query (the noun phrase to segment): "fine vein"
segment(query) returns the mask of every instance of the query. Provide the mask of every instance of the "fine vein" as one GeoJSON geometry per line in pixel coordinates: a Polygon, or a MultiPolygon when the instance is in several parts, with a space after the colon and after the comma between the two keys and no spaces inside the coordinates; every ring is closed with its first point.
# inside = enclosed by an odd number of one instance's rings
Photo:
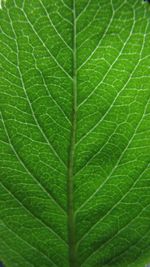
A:
{"type": "Polygon", "coordinates": [[[77,111],[77,66],[76,37],[76,13],[75,0],[73,0],[73,88],[73,95],[72,116],[72,123],[71,136],[69,153],[68,168],[68,229],[69,249],[69,259],[70,267],[77,267],[77,259],[75,247],[75,229],[74,210],[74,195],[73,197],[74,185],[73,177],[74,171],[74,157],[75,151],[76,131],[77,111]]]}

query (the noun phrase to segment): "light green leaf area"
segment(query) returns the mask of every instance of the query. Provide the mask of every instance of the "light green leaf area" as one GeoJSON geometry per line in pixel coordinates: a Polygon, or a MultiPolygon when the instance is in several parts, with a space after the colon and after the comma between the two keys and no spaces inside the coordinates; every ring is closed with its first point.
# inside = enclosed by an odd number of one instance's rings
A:
{"type": "Polygon", "coordinates": [[[0,12],[0,126],[0,259],[6,267],[143,267],[150,258],[150,73],[150,4],[141,0],[7,0],[2,5],[0,12]]]}

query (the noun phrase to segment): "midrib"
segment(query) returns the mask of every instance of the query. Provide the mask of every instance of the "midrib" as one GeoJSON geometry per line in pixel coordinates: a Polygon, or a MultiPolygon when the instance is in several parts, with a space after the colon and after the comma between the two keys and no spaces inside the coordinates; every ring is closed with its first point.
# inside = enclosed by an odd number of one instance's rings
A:
{"type": "Polygon", "coordinates": [[[73,94],[72,115],[72,123],[71,136],[69,153],[68,170],[68,227],[69,247],[69,261],[70,267],[77,267],[77,258],[75,246],[76,245],[75,236],[75,231],[74,210],[74,183],[73,179],[74,169],[74,157],[75,151],[76,131],[77,111],[77,62],[76,41],[76,11],[75,0],[73,0],[73,87],[72,85],[73,90],[73,94]]]}

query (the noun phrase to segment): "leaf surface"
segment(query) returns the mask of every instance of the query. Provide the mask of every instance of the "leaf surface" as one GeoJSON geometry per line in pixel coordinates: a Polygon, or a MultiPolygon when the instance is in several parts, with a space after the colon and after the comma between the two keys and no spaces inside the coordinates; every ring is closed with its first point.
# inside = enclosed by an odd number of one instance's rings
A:
{"type": "Polygon", "coordinates": [[[0,38],[0,111],[0,171],[0,258],[8,267],[141,267],[148,261],[150,249],[150,112],[150,11],[149,4],[141,1],[101,0],[8,0],[1,3],[0,18],[1,33],[0,38]]]}

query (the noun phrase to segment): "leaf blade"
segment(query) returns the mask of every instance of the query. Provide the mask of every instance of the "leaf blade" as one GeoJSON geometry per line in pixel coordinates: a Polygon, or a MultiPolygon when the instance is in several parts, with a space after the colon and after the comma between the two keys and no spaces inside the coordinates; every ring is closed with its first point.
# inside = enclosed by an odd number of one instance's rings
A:
{"type": "Polygon", "coordinates": [[[143,5],[137,1],[126,2],[116,1],[80,0],[30,1],[10,0],[0,12],[1,20],[1,89],[1,115],[0,119],[1,127],[0,135],[1,143],[1,198],[0,211],[1,215],[0,236],[2,242],[0,255],[8,267],[17,264],[21,266],[64,266],[77,267],[112,266],[119,267],[136,266],[145,263],[150,242],[147,236],[150,215],[149,202],[149,153],[150,149],[149,140],[150,123],[149,56],[149,9],[147,4],[143,5]]]}

